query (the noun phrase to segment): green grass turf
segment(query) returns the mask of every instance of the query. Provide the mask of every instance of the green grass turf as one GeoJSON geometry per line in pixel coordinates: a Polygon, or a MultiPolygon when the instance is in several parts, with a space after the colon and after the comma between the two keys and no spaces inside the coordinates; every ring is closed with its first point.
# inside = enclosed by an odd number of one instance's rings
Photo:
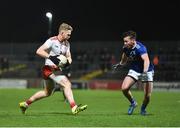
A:
{"type": "Polygon", "coordinates": [[[18,103],[26,99],[39,90],[35,89],[25,89],[20,90],[16,89],[0,89],[0,126],[14,126],[18,127],[22,126],[27,127],[39,126],[46,127],[50,126],[69,127],[77,127],[84,126],[101,127],[126,126],[133,127],[131,126],[142,127],[149,127],[158,126],[156,127],[165,126],[180,126],[180,92],[166,92],[154,91],[152,95],[152,100],[149,105],[147,110],[149,114],[146,116],[141,116],[139,113],[140,107],[143,97],[143,92],[139,91],[133,91],[134,96],[139,104],[135,110],[132,116],[127,115],[127,111],[129,104],[120,91],[93,90],[73,90],[75,98],[77,103],[88,104],[88,109],[77,115],[72,115],[68,104],[62,101],[63,99],[62,92],[57,92],[52,96],[34,103],[28,108],[26,115],[22,115],[18,107],[18,103]]]}

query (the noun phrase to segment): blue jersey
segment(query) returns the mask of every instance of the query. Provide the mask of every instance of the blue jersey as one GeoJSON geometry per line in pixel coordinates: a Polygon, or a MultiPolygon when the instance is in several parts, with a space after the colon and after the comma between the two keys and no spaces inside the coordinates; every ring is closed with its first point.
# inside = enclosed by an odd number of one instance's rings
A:
{"type": "MultiPolygon", "coordinates": [[[[144,66],[144,62],[141,57],[141,55],[145,54],[146,52],[147,54],[147,50],[146,48],[142,43],[138,42],[136,42],[136,46],[134,48],[130,49],[129,49],[125,47],[123,47],[123,51],[128,58],[129,58],[130,64],[130,69],[131,69],[139,73],[142,73],[143,71],[144,66]]],[[[150,61],[150,64],[148,70],[149,71],[155,70],[154,69],[154,67],[152,63],[150,61]]]]}

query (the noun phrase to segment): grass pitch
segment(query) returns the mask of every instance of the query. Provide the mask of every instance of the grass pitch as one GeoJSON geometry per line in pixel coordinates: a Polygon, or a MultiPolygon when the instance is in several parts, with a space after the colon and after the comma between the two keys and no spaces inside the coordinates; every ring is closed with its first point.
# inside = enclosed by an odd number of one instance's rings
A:
{"type": "Polygon", "coordinates": [[[77,115],[72,115],[68,103],[63,102],[62,92],[57,92],[52,96],[34,103],[28,108],[26,115],[22,115],[18,107],[18,103],[26,99],[40,89],[33,89],[0,89],[0,126],[3,127],[13,126],[14,127],[51,127],[82,127],[80,126],[89,127],[113,127],[124,126],[133,127],[131,126],[140,127],[160,127],[164,126],[169,127],[169,126],[173,127],[180,126],[180,92],[166,92],[154,91],[152,94],[152,100],[149,105],[147,110],[149,114],[146,116],[142,116],[139,114],[142,101],[143,97],[143,92],[139,91],[133,91],[134,96],[138,102],[138,106],[135,110],[132,116],[127,115],[127,111],[129,104],[120,91],[93,90],[73,90],[74,92],[75,99],[77,103],[88,104],[88,109],[77,115]]]}

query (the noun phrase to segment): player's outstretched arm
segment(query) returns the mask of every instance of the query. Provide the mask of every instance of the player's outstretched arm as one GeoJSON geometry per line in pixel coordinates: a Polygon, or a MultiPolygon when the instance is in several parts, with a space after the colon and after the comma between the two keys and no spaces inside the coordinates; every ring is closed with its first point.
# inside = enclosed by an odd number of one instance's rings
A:
{"type": "Polygon", "coordinates": [[[119,68],[124,66],[127,62],[128,57],[124,54],[126,53],[123,53],[121,59],[121,61],[119,63],[112,65],[112,68],[115,70],[119,68]]]}

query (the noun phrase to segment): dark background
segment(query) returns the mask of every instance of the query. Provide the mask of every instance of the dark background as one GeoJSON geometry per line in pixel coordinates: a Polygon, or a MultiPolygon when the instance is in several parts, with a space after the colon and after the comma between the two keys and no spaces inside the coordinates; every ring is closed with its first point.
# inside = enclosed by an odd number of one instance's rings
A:
{"type": "Polygon", "coordinates": [[[58,31],[59,24],[63,22],[67,22],[73,26],[74,30],[71,41],[118,41],[122,39],[120,37],[123,31],[132,30],[137,31],[139,39],[144,40],[180,40],[180,34],[179,30],[180,26],[180,22],[179,18],[180,14],[180,2],[171,0],[167,1],[132,1],[128,0],[124,1],[120,0],[28,0],[1,0],[0,9],[1,14],[0,27],[0,42],[29,42],[44,41],[48,37],[47,33],[48,29],[48,20],[44,14],[48,11],[53,12],[52,35],[56,35],[58,31]]]}

